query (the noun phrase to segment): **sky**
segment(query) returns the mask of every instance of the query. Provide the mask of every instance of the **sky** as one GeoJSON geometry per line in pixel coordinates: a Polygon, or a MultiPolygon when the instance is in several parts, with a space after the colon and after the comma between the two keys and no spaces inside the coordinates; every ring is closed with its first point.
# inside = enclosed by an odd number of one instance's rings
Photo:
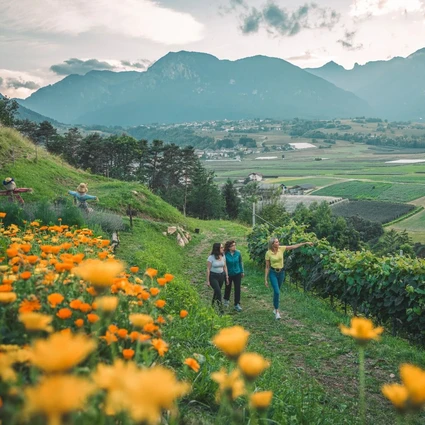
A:
{"type": "Polygon", "coordinates": [[[265,55],[284,59],[302,68],[320,66],[332,60],[350,70],[356,63],[363,64],[369,61],[390,59],[395,56],[406,57],[425,46],[425,0],[317,0],[313,2],[293,0],[54,0],[0,0],[0,93],[9,97],[26,98],[39,88],[56,82],[71,74],[84,74],[90,70],[141,71],[169,52],[184,50],[210,53],[220,59],[234,60],[255,55],[265,55]]]}

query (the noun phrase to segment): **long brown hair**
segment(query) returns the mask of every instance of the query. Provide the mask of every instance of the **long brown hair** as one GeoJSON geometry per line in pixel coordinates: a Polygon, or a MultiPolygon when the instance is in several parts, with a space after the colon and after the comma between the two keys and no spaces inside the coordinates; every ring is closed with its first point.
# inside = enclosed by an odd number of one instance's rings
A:
{"type": "Polygon", "coordinates": [[[230,240],[230,241],[225,242],[224,250],[225,254],[227,252],[229,252],[230,248],[235,242],[234,240],[230,240]]]}

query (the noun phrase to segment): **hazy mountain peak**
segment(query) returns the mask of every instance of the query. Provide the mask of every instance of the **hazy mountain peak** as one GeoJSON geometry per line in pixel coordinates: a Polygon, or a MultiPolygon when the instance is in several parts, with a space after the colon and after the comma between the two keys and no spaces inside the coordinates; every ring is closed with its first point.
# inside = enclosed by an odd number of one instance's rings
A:
{"type": "Polygon", "coordinates": [[[414,58],[422,56],[425,56],[425,48],[421,48],[423,49],[420,49],[408,56],[408,58],[414,58]]]}

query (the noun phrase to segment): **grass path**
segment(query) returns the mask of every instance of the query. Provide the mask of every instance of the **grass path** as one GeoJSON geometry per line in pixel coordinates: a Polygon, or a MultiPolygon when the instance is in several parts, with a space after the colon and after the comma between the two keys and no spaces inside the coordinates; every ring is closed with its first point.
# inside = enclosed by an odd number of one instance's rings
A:
{"type": "MultiPolygon", "coordinates": [[[[250,349],[261,353],[272,361],[272,366],[259,385],[274,390],[275,403],[294,419],[284,423],[327,424],[357,424],[357,352],[354,342],[340,334],[337,324],[348,323],[349,318],[331,309],[326,302],[304,293],[288,283],[288,277],[281,298],[282,321],[275,321],[273,313],[271,289],[265,289],[263,272],[248,259],[245,238],[248,229],[227,222],[198,222],[201,232],[195,244],[189,245],[187,276],[188,280],[198,288],[204,302],[210,304],[212,295],[211,290],[205,285],[206,260],[213,242],[223,242],[228,239],[237,239],[237,248],[242,251],[245,264],[246,276],[242,284],[242,300],[243,312],[238,314],[230,308],[228,312],[235,324],[240,324],[251,332],[250,349]]],[[[423,351],[410,345],[404,340],[385,335],[380,343],[372,343],[367,352],[367,378],[368,424],[395,424],[396,420],[391,405],[380,395],[380,388],[383,383],[398,381],[398,365],[403,362],[411,362],[425,367],[425,356],[423,351]]]]}

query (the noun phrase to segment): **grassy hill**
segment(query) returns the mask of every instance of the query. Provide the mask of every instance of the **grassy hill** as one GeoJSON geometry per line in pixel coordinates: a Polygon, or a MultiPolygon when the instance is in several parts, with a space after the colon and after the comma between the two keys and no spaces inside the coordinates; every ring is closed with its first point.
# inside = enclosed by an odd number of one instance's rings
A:
{"type": "Polygon", "coordinates": [[[67,190],[74,190],[81,181],[89,184],[89,193],[99,198],[98,208],[110,210],[124,214],[129,205],[138,212],[138,216],[173,223],[185,224],[186,220],[180,212],[153,194],[144,186],[135,182],[125,182],[94,175],[82,170],[75,169],[59,158],[48,153],[42,148],[36,146],[12,129],[0,127],[0,159],[1,181],[8,176],[15,178],[18,187],[30,187],[34,190],[33,194],[23,194],[26,201],[48,199],[53,201],[56,197],[67,196],[67,190]]]}
{"type": "MultiPolygon", "coordinates": [[[[258,352],[271,361],[271,366],[255,383],[257,390],[273,390],[274,396],[270,410],[263,422],[285,425],[296,424],[358,425],[358,402],[357,359],[355,343],[339,333],[338,324],[349,320],[339,308],[332,309],[329,303],[299,289],[287,281],[282,294],[282,321],[276,321],[272,314],[272,293],[263,284],[264,272],[248,259],[246,244],[247,227],[227,221],[203,221],[185,218],[172,207],[153,195],[142,185],[111,180],[76,170],[40,149],[36,160],[35,147],[10,129],[0,129],[0,161],[3,175],[15,177],[20,186],[34,187],[34,195],[25,194],[28,200],[50,199],[64,195],[69,188],[74,189],[81,180],[89,183],[92,193],[100,197],[100,206],[122,213],[130,202],[145,220],[136,219],[133,230],[122,232],[117,257],[144,270],[148,267],[158,268],[160,275],[166,272],[175,274],[175,281],[163,291],[167,302],[163,315],[176,314],[182,309],[188,310],[189,314],[185,321],[170,319],[163,336],[170,342],[170,350],[159,362],[179,372],[179,376],[192,381],[192,392],[180,404],[181,417],[180,425],[245,424],[241,417],[225,421],[221,418],[219,406],[214,402],[217,385],[210,379],[210,374],[229,364],[211,343],[211,338],[220,328],[234,324],[243,325],[251,334],[248,350],[258,352]],[[230,309],[222,316],[218,316],[210,307],[212,292],[205,284],[205,262],[213,242],[235,239],[243,255],[246,275],[243,281],[242,294],[243,313],[239,314],[230,309]],[[180,247],[173,239],[162,234],[167,222],[181,223],[200,230],[187,247],[180,247]],[[181,368],[184,359],[195,355],[205,359],[198,374],[193,374],[181,368]]],[[[367,423],[380,425],[396,423],[394,411],[380,393],[380,385],[398,379],[398,365],[404,361],[420,365],[425,364],[425,355],[423,350],[385,332],[381,342],[371,344],[367,351],[367,423]]],[[[423,417],[410,419],[412,424],[423,423],[423,417]]]]}

